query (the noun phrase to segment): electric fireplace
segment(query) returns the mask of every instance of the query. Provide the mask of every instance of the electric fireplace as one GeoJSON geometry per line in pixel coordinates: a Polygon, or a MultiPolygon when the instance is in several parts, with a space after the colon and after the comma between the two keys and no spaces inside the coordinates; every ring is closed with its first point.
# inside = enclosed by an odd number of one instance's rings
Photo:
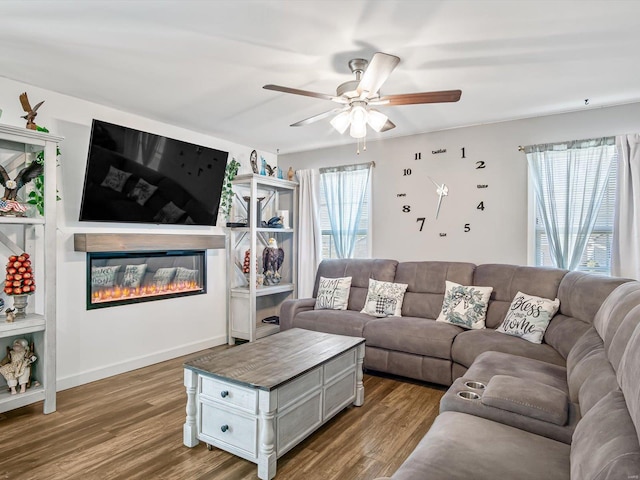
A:
{"type": "Polygon", "coordinates": [[[87,252],[87,309],[93,309],[200,294],[206,293],[206,258],[204,250],[191,250],[187,251],[139,252],[87,252]]]}

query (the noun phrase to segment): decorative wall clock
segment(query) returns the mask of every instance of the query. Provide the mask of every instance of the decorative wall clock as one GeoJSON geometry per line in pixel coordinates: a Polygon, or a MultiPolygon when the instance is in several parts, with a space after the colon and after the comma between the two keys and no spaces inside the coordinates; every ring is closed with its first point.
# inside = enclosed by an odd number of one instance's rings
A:
{"type": "Polygon", "coordinates": [[[442,237],[446,237],[451,234],[468,234],[484,219],[477,217],[487,210],[486,200],[482,194],[490,186],[486,181],[486,170],[488,165],[486,161],[468,158],[466,148],[462,147],[447,154],[447,148],[434,149],[425,155],[421,152],[414,153],[400,168],[402,180],[398,184],[403,186],[403,191],[395,195],[401,199],[400,213],[415,218],[417,231],[442,237]]]}

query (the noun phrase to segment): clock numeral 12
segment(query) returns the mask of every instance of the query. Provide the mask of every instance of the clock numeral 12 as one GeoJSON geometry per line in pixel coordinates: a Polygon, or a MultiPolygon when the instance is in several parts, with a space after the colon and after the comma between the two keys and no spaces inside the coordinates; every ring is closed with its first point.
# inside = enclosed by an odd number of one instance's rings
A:
{"type": "Polygon", "coordinates": [[[419,230],[421,233],[423,230],[424,225],[426,218],[427,217],[419,217],[415,220],[418,222],[421,222],[419,230]]]}
{"type": "Polygon", "coordinates": [[[403,170],[403,176],[410,176],[412,174],[412,170],[409,168],[403,170]]]}
{"type": "Polygon", "coordinates": [[[465,233],[470,232],[471,228],[470,230],[470,224],[468,223],[467,222],[464,226],[464,231],[465,233]]]}
{"type": "Polygon", "coordinates": [[[479,210],[480,210],[484,211],[485,209],[484,203],[485,202],[481,201],[476,208],[479,210]]]}
{"type": "Polygon", "coordinates": [[[412,210],[411,209],[410,205],[403,205],[402,208],[402,212],[407,213],[408,213],[412,210]]]}

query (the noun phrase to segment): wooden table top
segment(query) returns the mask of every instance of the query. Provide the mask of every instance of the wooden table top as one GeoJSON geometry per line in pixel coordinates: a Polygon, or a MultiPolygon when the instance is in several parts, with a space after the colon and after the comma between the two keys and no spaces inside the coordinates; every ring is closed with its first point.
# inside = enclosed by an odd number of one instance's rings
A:
{"type": "Polygon", "coordinates": [[[262,338],[252,343],[247,343],[219,352],[208,354],[184,363],[184,368],[200,372],[211,377],[216,377],[242,385],[269,391],[295,378],[364,342],[364,338],[330,334],[295,328],[262,338]]]}

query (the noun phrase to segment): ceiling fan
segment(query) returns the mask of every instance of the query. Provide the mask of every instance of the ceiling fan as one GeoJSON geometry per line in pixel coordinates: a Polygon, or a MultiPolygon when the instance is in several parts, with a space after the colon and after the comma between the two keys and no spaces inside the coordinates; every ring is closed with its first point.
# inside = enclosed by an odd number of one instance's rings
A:
{"type": "Polygon", "coordinates": [[[349,61],[349,67],[355,75],[355,80],[348,81],[338,86],[335,96],[326,94],[269,84],[262,87],[265,89],[323,99],[337,103],[342,106],[313,116],[295,123],[290,126],[301,126],[310,124],[335,114],[330,123],[338,132],[343,133],[349,128],[351,136],[359,139],[365,137],[367,124],[379,133],[395,128],[395,124],[383,113],[371,107],[451,102],[457,102],[461,96],[461,90],[454,90],[388,95],[381,95],[380,88],[400,62],[400,57],[379,52],[374,54],[370,62],[365,59],[357,58],[349,61]]]}

